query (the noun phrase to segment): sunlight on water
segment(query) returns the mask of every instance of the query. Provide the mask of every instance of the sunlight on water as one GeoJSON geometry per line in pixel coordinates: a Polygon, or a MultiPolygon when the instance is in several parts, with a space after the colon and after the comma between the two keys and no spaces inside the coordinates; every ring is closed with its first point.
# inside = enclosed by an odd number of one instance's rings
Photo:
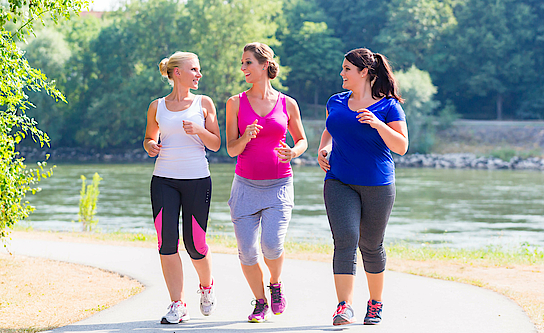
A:
{"type": "MultiPolygon", "coordinates": [[[[415,244],[425,243],[458,247],[477,247],[492,244],[516,245],[524,241],[544,248],[544,173],[506,170],[501,171],[427,169],[397,169],[397,197],[386,235],[386,242],[403,241],[415,244]]],[[[102,176],[97,216],[99,220],[98,226],[103,231],[154,232],[149,194],[149,184],[153,169],[153,164],[96,164],[92,165],[59,165],[55,168],[53,177],[41,182],[42,191],[27,198],[37,208],[25,222],[37,229],[80,231],[82,226],[77,221],[80,185],[80,175],[85,175],[89,180],[96,171],[102,176]]],[[[295,205],[287,239],[298,241],[332,242],[323,201],[323,173],[318,167],[295,167],[295,205]]],[[[233,234],[229,208],[227,204],[235,165],[225,164],[212,164],[211,168],[213,183],[209,230],[213,234],[233,234]]]]}

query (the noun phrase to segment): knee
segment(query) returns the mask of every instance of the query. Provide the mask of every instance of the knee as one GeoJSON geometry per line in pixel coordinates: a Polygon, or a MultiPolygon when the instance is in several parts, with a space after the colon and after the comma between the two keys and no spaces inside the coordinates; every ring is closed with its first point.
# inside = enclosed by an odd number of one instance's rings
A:
{"type": "Polygon", "coordinates": [[[242,247],[239,243],[238,250],[238,254],[241,264],[248,266],[250,266],[254,265],[258,263],[259,255],[256,246],[246,247],[242,247]]]}
{"type": "Polygon", "coordinates": [[[261,245],[263,254],[266,259],[274,260],[279,258],[282,254],[284,250],[283,246],[283,242],[277,242],[263,241],[261,245]]]}

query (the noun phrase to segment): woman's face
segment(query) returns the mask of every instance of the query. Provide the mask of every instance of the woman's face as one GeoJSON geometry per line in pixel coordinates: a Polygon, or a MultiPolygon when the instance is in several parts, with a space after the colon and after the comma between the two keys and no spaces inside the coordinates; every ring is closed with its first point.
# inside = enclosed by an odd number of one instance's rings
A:
{"type": "Polygon", "coordinates": [[[349,90],[353,90],[357,87],[365,82],[365,75],[367,72],[366,68],[359,72],[359,68],[354,65],[345,58],[342,65],[342,70],[340,74],[343,80],[342,88],[349,90]]]}
{"type": "Polygon", "coordinates": [[[188,87],[191,89],[198,89],[198,85],[199,81],[202,76],[200,70],[200,66],[198,58],[192,58],[184,61],[181,66],[176,68],[178,72],[179,83],[184,86],[188,87]]]}
{"type": "Polygon", "coordinates": [[[260,81],[265,74],[268,78],[267,67],[267,63],[259,64],[252,51],[245,51],[242,56],[241,65],[241,69],[245,76],[246,82],[250,83],[254,83],[260,81]]]}

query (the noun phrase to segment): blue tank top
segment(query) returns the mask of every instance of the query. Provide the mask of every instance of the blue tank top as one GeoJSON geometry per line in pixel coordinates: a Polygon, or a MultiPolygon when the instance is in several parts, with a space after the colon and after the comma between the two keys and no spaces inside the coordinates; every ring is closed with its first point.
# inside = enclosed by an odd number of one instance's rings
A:
{"type": "MultiPolygon", "coordinates": [[[[367,124],[361,124],[355,117],[359,114],[348,107],[348,101],[352,92],[348,91],[331,96],[327,103],[328,116],[326,122],[326,128],[332,137],[332,150],[329,161],[330,169],[327,173],[325,179],[336,179],[346,184],[365,186],[380,186],[394,184],[395,178],[394,163],[390,151],[376,129],[367,124]]],[[[367,108],[379,119],[387,124],[396,121],[405,121],[405,114],[399,102],[393,98],[383,98],[367,108]]]]}

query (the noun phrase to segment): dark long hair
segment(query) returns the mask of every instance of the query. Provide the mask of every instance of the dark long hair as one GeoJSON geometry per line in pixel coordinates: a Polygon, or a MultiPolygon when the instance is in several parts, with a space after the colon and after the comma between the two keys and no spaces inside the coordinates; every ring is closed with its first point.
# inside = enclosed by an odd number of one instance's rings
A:
{"type": "Polygon", "coordinates": [[[365,68],[367,68],[372,86],[372,98],[377,99],[384,97],[396,99],[403,104],[404,100],[401,96],[391,68],[385,56],[378,53],[372,53],[368,48],[359,48],[350,51],[345,55],[345,59],[355,66],[361,71],[365,68]]]}

